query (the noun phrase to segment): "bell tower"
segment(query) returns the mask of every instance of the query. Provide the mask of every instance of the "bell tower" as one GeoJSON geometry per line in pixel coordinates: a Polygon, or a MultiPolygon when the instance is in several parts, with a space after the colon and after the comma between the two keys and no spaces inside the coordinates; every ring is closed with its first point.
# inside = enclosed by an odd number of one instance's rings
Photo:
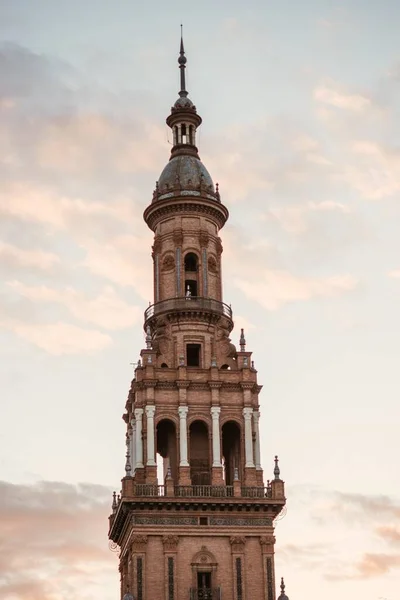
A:
{"type": "Polygon", "coordinates": [[[272,480],[265,482],[260,460],[259,405],[260,386],[257,381],[257,373],[242,330],[238,350],[230,339],[233,323],[232,308],[222,300],[222,242],[218,234],[228,219],[228,210],[221,201],[219,190],[197,154],[196,134],[202,120],[187,93],[185,79],[186,59],[182,38],[179,59],[180,93],[166,121],[172,132],[173,145],[170,158],[156,184],[151,203],[144,212],[144,220],[155,235],[152,249],[154,280],[154,303],[145,310],[144,321],[146,348],[142,349],[128,396],[124,418],[127,427],[125,475],[120,495],[114,494],[109,533],[111,543],[119,550],[122,597],[143,600],[276,600],[274,565],[274,521],[285,505],[284,487],[276,456],[272,480]]]}

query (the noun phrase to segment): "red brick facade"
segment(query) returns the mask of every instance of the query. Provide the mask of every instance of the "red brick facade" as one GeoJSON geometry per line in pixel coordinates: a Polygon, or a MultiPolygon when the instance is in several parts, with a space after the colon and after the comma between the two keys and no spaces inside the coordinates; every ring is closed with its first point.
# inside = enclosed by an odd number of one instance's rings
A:
{"type": "Polygon", "coordinates": [[[121,598],[130,593],[138,600],[275,600],[273,521],[285,505],[284,487],[276,461],[273,481],[265,486],[259,451],[259,412],[257,375],[242,332],[238,350],[229,338],[233,325],[232,310],[223,302],[221,266],[222,244],[218,234],[228,217],[228,211],[221,202],[219,192],[198,156],[194,138],[201,120],[184,87],[185,59],[182,46],[179,62],[182,75],[180,96],[167,120],[175,138],[170,161],[160,177],[150,205],[144,213],[145,221],[154,232],[153,258],[154,268],[154,304],[145,312],[146,347],[142,352],[126,403],[127,443],[126,475],[122,481],[121,496],[114,500],[110,524],[110,537],[120,550],[121,598]],[[157,479],[161,464],[164,480],[157,479]]]}

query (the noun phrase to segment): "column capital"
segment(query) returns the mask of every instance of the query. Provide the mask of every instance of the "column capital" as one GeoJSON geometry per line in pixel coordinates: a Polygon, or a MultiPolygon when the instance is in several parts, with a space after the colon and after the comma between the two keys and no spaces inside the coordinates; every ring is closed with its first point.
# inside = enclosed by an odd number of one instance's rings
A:
{"type": "Polygon", "coordinates": [[[179,406],[178,409],[178,413],[180,418],[185,420],[188,413],[188,406],[179,406]]]}
{"type": "Polygon", "coordinates": [[[132,429],[136,427],[136,420],[133,416],[130,421],[130,426],[131,424],[132,429]]]}
{"type": "Polygon", "coordinates": [[[251,419],[253,413],[253,409],[250,407],[244,407],[242,413],[243,411],[243,415],[246,421],[251,419]]]}
{"type": "Polygon", "coordinates": [[[141,408],[137,408],[134,410],[135,418],[135,419],[141,421],[143,416],[143,409],[141,408]]]}
{"type": "Polygon", "coordinates": [[[253,410],[253,416],[255,423],[258,423],[260,418],[260,414],[259,410],[253,410]]]}
{"type": "Polygon", "coordinates": [[[219,419],[219,415],[221,411],[221,410],[220,406],[211,406],[210,412],[212,416],[212,419],[219,419]]]}
{"type": "Polygon", "coordinates": [[[153,405],[147,405],[145,408],[146,414],[148,418],[150,418],[154,417],[155,411],[156,411],[156,407],[153,405]]]}

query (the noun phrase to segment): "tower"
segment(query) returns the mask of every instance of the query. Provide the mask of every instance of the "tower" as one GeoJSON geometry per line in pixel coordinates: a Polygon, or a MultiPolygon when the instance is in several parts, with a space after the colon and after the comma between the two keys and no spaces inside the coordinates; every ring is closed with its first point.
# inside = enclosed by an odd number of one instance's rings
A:
{"type": "Polygon", "coordinates": [[[229,338],[234,323],[231,307],[223,302],[221,261],[222,243],[218,234],[228,218],[228,210],[222,203],[218,189],[199,157],[196,142],[197,130],[202,121],[186,90],[185,78],[186,58],[182,39],[179,57],[180,93],[166,121],[172,132],[173,144],[169,161],[159,177],[151,203],[144,212],[144,220],[153,232],[154,303],[145,310],[144,322],[146,346],[141,352],[126,404],[126,462],[121,494],[113,500],[109,537],[120,553],[121,598],[143,600],[276,600],[274,568],[274,520],[285,505],[284,487],[276,456],[273,480],[265,484],[260,461],[259,409],[257,373],[242,330],[238,350],[229,338]],[[162,481],[157,480],[162,469],[162,481]]]}

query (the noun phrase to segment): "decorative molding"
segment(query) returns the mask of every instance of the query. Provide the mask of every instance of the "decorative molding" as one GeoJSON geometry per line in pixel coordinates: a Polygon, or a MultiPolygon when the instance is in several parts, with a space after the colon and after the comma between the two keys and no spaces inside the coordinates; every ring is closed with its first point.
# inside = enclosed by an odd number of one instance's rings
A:
{"type": "Polygon", "coordinates": [[[260,518],[246,517],[242,518],[232,517],[210,517],[210,525],[221,526],[242,526],[246,527],[259,526],[272,526],[272,519],[264,517],[265,518],[260,518]]]}
{"type": "Polygon", "coordinates": [[[146,525],[198,525],[198,517],[153,517],[137,516],[133,516],[133,521],[135,524],[146,525]]]}
{"type": "Polygon", "coordinates": [[[179,541],[179,537],[175,535],[164,535],[162,539],[163,544],[164,548],[164,552],[176,552],[177,550],[178,545],[179,541]]]}
{"type": "Polygon", "coordinates": [[[232,553],[243,553],[245,548],[246,540],[246,538],[241,536],[231,536],[230,539],[231,549],[232,553]]]}
{"type": "Polygon", "coordinates": [[[132,536],[131,541],[131,551],[134,553],[139,553],[146,552],[147,541],[148,541],[147,535],[136,534],[132,536]]]}
{"type": "MultiPolygon", "coordinates": [[[[184,213],[187,215],[191,213],[198,214],[203,214],[208,216],[216,222],[219,229],[225,224],[229,214],[225,206],[216,202],[203,197],[199,197],[198,201],[184,199],[176,197],[160,200],[156,203],[150,205],[144,212],[144,218],[149,227],[154,230],[158,222],[166,216],[184,213]]],[[[221,245],[221,253],[222,251],[222,243],[221,245]]]]}
{"type": "Polygon", "coordinates": [[[163,258],[161,268],[161,272],[165,272],[172,271],[175,267],[175,260],[174,255],[170,252],[168,252],[163,258]]]}
{"type": "Polygon", "coordinates": [[[274,552],[274,545],[276,540],[274,536],[272,535],[270,536],[264,536],[260,537],[260,543],[262,550],[263,554],[273,554],[274,552]]]}

